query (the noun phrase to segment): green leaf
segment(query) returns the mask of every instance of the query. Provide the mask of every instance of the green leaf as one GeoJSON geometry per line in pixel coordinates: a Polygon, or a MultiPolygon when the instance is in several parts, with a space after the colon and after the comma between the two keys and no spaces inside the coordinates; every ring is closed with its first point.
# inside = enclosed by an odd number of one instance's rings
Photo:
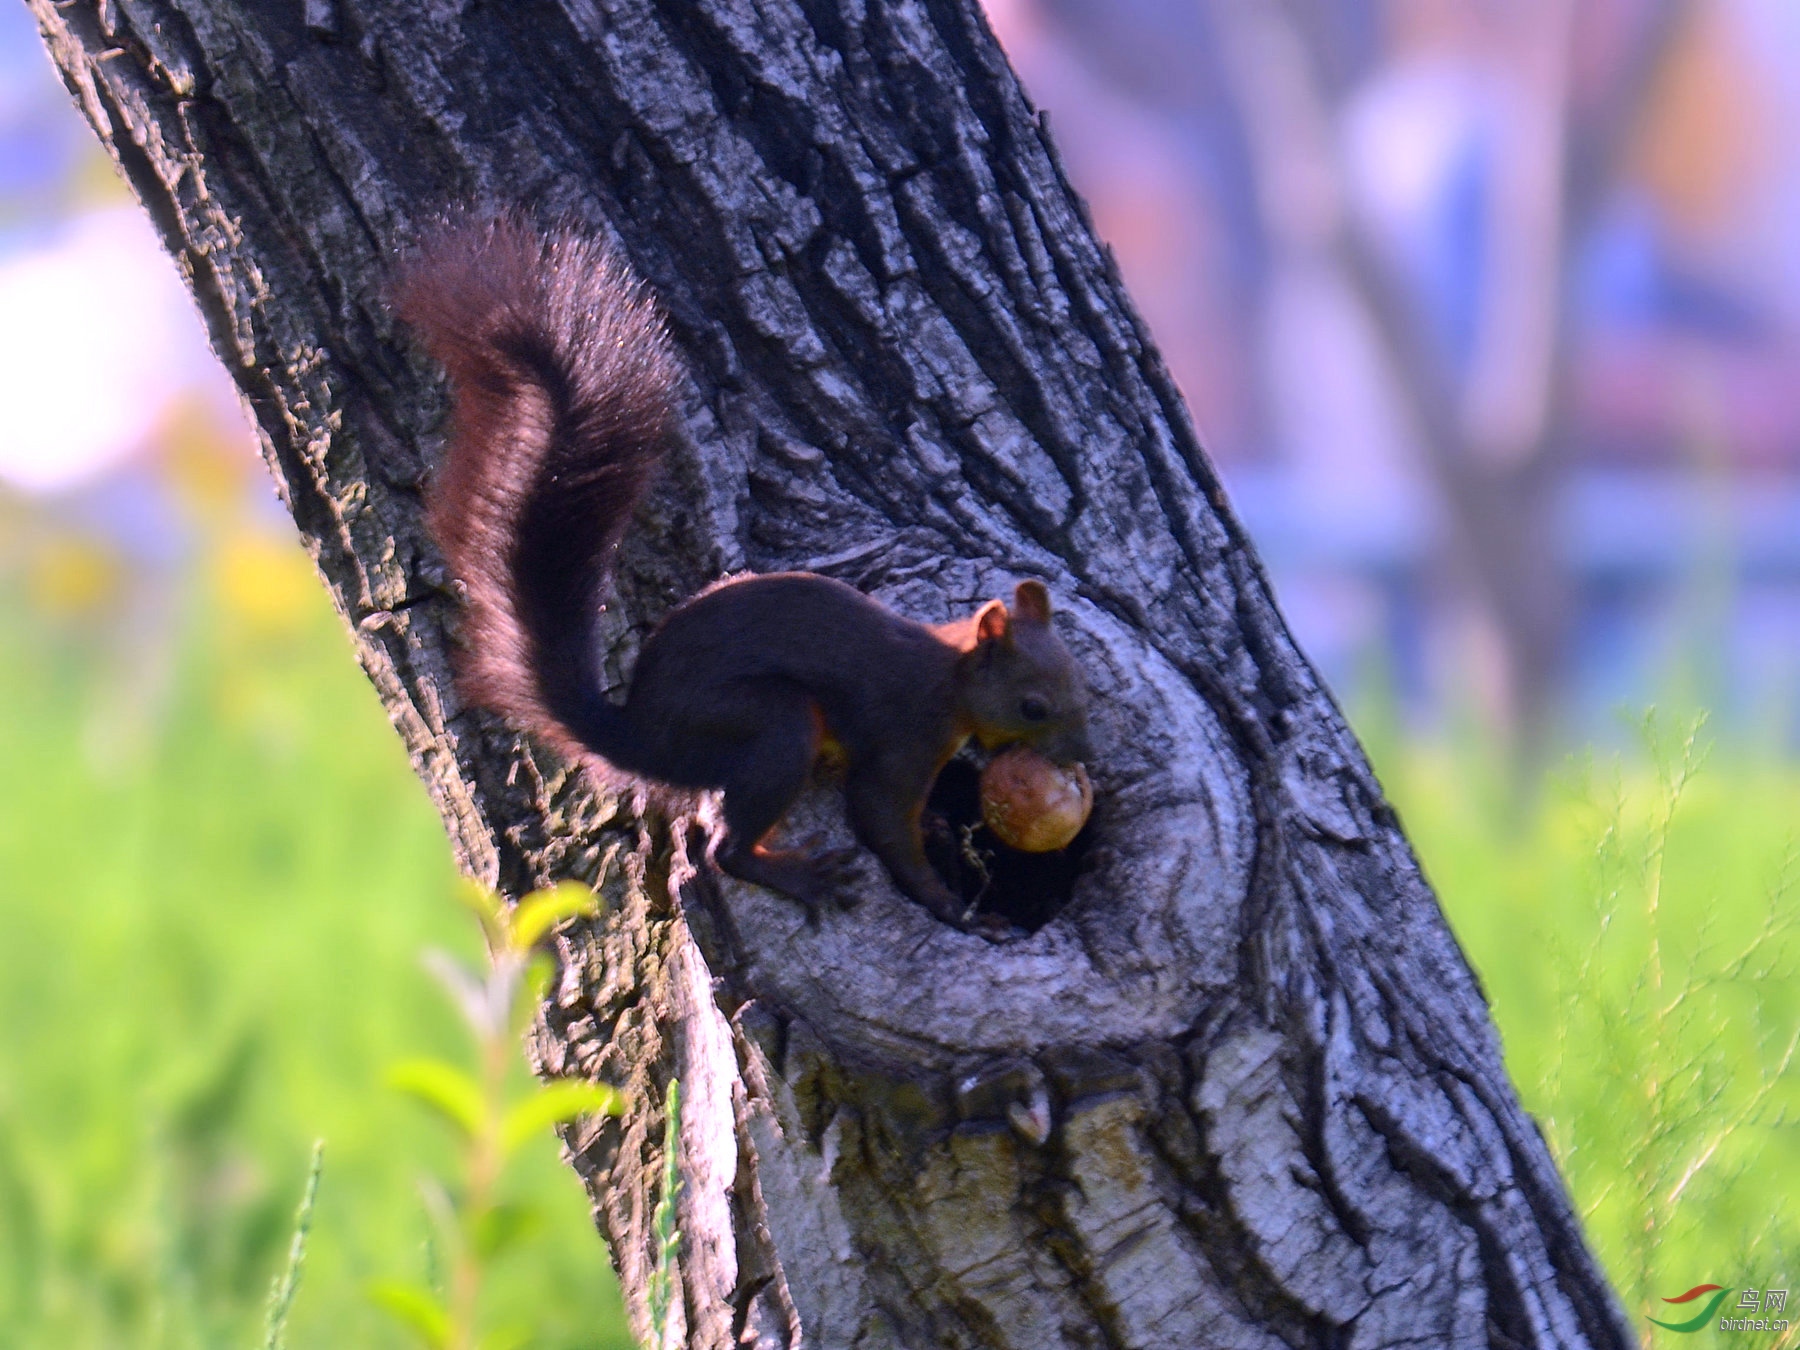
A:
{"type": "Polygon", "coordinates": [[[502,945],[506,934],[506,909],[498,896],[481,884],[468,878],[458,878],[457,895],[479,921],[492,946],[502,945]]]}
{"type": "Polygon", "coordinates": [[[599,912],[598,899],[591,889],[577,882],[566,881],[550,889],[534,893],[520,902],[511,919],[510,943],[517,950],[526,950],[535,945],[558,923],[573,917],[590,917],[599,912]]]}
{"type": "Polygon", "coordinates": [[[525,1141],[545,1128],[592,1114],[619,1115],[624,1107],[624,1096],[616,1089],[605,1085],[573,1080],[562,1080],[539,1087],[534,1093],[509,1109],[502,1124],[501,1138],[503,1151],[510,1153],[525,1141]]]}
{"type": "Polygon", "coordinates": [[[474,1080],[462,1070],[443,1061],[417,1059],[397,1063],[389,1069],[387,1077],[390,1085],[435,1111],[466,1137],[473,1138],[481,1131],[485,1112],[481,1090],[474,1080]]]}
{"type": "MultiPolygon", "coordinates": [[[[546,953],[539,949],[529,953],[518,973],[513,994],[508,1033],[515,1037],[523,1033],[550,989],[550,985],[556,974],[556,962],[546,953]]],[[[502,954],[500,960],[517,962],[522,954],[513,949],[502,954]]]]}
{"type": "Polygon", "coordinates": [[[542,1226],[542,1215],[535,1207],[521,1203],[502,1203],[494,1206],[476,1217],[472,1225],[471,1246],[482,1261],[491,1261],[542,1226]]]}
{"type": "Polygon", "coordinates": [[[365,1290],[370,1301],[416,1333],[431,1350],[440,1350],[448,1344],[451,1332],[450,1319],[445,1309],[431,1293],[419,1287],[390,1280],[373,1282],[365,1290]]]}

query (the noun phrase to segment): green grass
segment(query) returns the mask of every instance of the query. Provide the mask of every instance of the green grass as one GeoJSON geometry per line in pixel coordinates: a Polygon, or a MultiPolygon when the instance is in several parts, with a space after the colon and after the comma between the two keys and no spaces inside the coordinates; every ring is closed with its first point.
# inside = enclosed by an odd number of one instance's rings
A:
{"type": "Polygon", "coordinates": [[[1702,1283],[1792,1290],[1800,1275],[1800,1215],[1788,1198],[1800,1191],[1800,1079],[1792,1058],[1800,1022],[1795,886],[1800,883],[1800,770],[1740,747],[1714,747],[1677,719],[1649,721],[1643,750],[1617,761],[1571,760],[1520,820],[1475,752],[1413,746],[1381,754],[1383,779],[1491,1001],[1514,1082],[1543,1127],[1634,1325],[1649,1331],[1643,1315],[1674,1316],[1661,1299],[1702,1283]]]}
{"type": "MultiPolygon", "coordinates": [[[[465,1035],[418,959],[425,946],[478,951],[441,830],[339,628],[293,547],[214,518],[160,625],[142,623],[159,591],[81,543],[14,516],[0,539],[0,938],[0,1344],[26,1349],[241,1347],[261,1343],[265,1299],[284,1258],[314,1138],[328,1141],[324,1170],[287,1346],[405,1346],[408,1337],[367,1299],[373,1281],[428,1282],[420,1177],[456,1173],[451,1142],[385,1082],[396,1060],[467,1055],[465,1035]]],[[[1683,746],[1665,730],[1661,753],[1565,773],[1521,819],[1479,749],[1394,743],[1377,755],[1385,782],[1495,1007],[1514,1081],[1545,1128],[1636,1326],[1660,1297],[1700,1283],[1792,1287],[1799,1244],[1800,1136],[1781,1119],[1800,1105],[1782,1054],[1800,1020],[1788,916],[1800,779],[1794,764],[1723,750],[1676,792],[1683,746]]],[[[547,1222],[483,1289],[491,1320],[535,1326],[541,1347],[622,1347],[631,1344],[583,1198],[546,1135],[507,1177],[547,1222]]]]}
{"type": "MultiPolygon", "coordinates": [[[[270,1280],[282,1266],[314,1138],[327,1140],[326,1165],[286,1343],[289,1347],[406,1346],[410,1340],[367,1300],[366,1287],[379,1278],[426,1278],[420,1175],[451,1173],[449,1142],[385,1081],[390,1063],[422,1054],[466,1057],[466,1038],[419,958],[428,944],[477,953],[476,927],[459,901],[443,832],[325,602],[291,545],[246,543],[232,559],[287,577],[258,592],[287,602],[233,606],[213,548],[179,589],[173,636],[133,634],[129,613],[152,598],[114,576],[112,587],[35,587],[50,602],[33,606],[8,585],[0,624],[0,1082],[0,1345],[24,1348],[251,1346],[260,1343],[270,1280]]],[[[543,1347],[628,1347],[615,1285],[579,1189],[546,1130],[508,1176],[547,1218],[525,1250],[496,1269],[488,1292],[495,1321],[527,1322],[543,1347]]]]}

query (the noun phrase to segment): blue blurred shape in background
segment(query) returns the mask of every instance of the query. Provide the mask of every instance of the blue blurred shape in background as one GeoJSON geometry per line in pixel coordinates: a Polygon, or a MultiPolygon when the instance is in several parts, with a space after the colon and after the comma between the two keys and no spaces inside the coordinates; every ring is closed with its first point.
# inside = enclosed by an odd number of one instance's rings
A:
{"type": "MultiPolygon", "coordinates": [[[[1393,693],[1409,726],[1427,731],[1473,713],[1500,734],[1593,736],[1614,708],[1674,692],[1791,740],[1800,647],[1800,141],[1782,130],[1800,123],[1800,12],[1783,0],[1529,0],[1489,7],[1444,0],[1303,0],[1281,7],[1201,0],[989,0],[989,13],[1143,307],[1303,644],[1348,701],[1393,693]]],[[[0,8],[0,392],[12,413],[0,444],[0,479],[65,502],[158,447],[201,406],[223,440],[249,441],[171,267],[120,193],[44,58],[27,14],[0,8]]]]}

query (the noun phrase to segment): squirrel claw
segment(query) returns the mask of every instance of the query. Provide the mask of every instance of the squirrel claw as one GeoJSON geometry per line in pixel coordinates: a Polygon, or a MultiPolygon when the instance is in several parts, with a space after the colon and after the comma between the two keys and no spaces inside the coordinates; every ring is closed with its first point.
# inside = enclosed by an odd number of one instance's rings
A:
{"type": "Polygon", "coordinates": [[[853,909],[861,899],[856,886],[859,881],[858,850],[852,847],[824,847],[823,836],[814,836],[806,841],[802,848],[789,855],[790,875],[784,878],[780,888],[806,906],[810,922],[816,924],[827,903],[842,911],[853,909]]]}
{"type": "Polygon", "coordinates": [[[1011,923],[999,914],[987,913],[974,916],[962,925],[966,931],[994,945],[1003,945],[1022,940],[1029,936],[1027,932],[1011,923]]]}
{"type": "Polygon", "coordinates": [[[860,879],[858,864],[859,851],[855,847],[821,848],[812,854],[812,869],[823,891],[828,894],[840,910],[848,911],[856,907],[862,898],[856,886],[860,879]]]}

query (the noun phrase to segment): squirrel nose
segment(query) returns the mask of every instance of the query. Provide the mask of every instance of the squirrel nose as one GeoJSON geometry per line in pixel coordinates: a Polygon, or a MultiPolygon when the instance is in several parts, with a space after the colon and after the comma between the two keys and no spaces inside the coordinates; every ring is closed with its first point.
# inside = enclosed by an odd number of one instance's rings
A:
{"type": "Polygon", "coordinates": [[[1037,750],[1058,764],[1085,763],[1093,757],[1093,748],[1087,726],[1084,724],[1062,728],[1039,745],[1037,750]]]}

